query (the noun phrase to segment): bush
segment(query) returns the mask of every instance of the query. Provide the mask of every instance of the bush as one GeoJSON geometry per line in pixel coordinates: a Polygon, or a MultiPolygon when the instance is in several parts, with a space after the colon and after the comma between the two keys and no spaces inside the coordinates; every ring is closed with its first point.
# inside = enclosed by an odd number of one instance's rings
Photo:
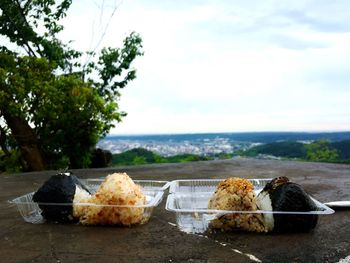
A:
{"type": "Polygon", "coordinates": [[[22,172],[22,165],[20,165],[21,161],[21,155],[19,151],[15,150],[11,150],[9,156],[5,155],[4,153],[0,151],[0,171],[10,173],[15,173],[22,172]]]}

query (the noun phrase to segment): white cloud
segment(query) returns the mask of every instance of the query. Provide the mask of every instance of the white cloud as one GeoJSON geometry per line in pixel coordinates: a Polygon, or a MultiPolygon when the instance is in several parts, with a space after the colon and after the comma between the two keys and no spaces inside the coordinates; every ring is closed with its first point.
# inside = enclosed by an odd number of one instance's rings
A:
{"type": "MultiPolygon", "coordinates": [[[[145,56],[137,59],[135,66],[138,71],[138,78],[123,91],[120,103],[121,108],[130,114],[112,131],[114,133],[140,133],[280,130],[350,130],[350,109],[348,102],[350,98],[348,73],[350,57],[350,24],[346,10],[350,7],[350,3],[346,1],[329,2],[307,1],[176,1],[124,1],[120,2],[104,1],[105,7],[119,5],[101,45],[120,46],[122,40],[128,32],[135,31],[140,33],[144,41],[145,56]],[[329,16],[334,12],[337,16],[329,16]]],[[[102,21],[99,9],[93,1],[74,1],[72,11],[65,22],[67,32],[61,36],[65,39],[75,39],[75,46],[86,49],[96,44],[107,23],[112,9],[105,8],[102,21]],[[89,44],[94,35],[93,44],[89,44]]]]}

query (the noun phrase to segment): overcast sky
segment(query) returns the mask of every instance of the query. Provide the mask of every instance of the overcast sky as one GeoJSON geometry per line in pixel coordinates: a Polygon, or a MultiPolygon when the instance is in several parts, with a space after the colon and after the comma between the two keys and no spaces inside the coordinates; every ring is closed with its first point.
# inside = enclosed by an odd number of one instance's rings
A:
{"type": "Polygon", "coordinates": [[[97,45],[109,20],[114,7],[118,6],[100,46],[121,46],[122,39],[132,31],[138,32],[143,39],[145,56],[138,58],[134,65],[137,69],[137,79],[124,89],[119,104],[121,109],[129,114],[112,130],[112,134],[134,134],[200,132],[281,131],[339,131],[350,130],[350,19],[349,15],[350,1],[293,1],[267,0],[247,1],[193,1],[139,0],[110,1],[74,0],[72,7],[64,23],[66,29],[61,38],[74,40],[74,46],[79,49],[91,49],[97,45]]]}

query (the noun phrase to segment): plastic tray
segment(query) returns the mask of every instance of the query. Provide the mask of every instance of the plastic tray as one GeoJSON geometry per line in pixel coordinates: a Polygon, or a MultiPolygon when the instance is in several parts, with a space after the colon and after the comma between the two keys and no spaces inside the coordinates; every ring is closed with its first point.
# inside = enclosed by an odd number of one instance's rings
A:
{"type": "MultiPolygon", "coordinates": [[[[133,180],[136,184],[140,185],[142,191],[146,196],[146,204],[142,205],[134,206],[120,205],[99,205],[88,203],[80,204],[76,204],[83,206],[96,206],[118,208],[123,208],[136,209],[143,208],[143,212],[141,224],[147,223],[152,215],[153,210],[162,200],[164,195],[164,191],[168,188],[170,182],[164,181],[140,180],[133,180]]],[[[32,192],[16,198],[8,202],[16,205],[18,210],[22,216],[25,221],[31,223],[36,224],[40,224],[46,221],[43,217],[39,205],[49,205],[60,206],[73,205],[70,203],[37,203],[32,201],[32,198],[35,192],[32,192]]],[[[93,193],[97,190],[99,186],[105,179],[81,179],[84,185],[93,193]]]]}
{"type": "MultiPolygon", "coordinates": [[[[216,189],[216,188],[219,183],[220,182],[224,180],[225,179],[189,179],[185,180],[175,180],[170,182],[169,191],[169,193],[195,193],[202,192],[213,193],[216,189]]],[[[270,179],[249,179],[249,181],[251,181],[254,186],[255,191],[261,191],[266,184],[272,180],[270,179]]]]}
{"type": "MultiPolygon", "coordinates": [[[[296,214],[311,215],[325,215],[334,213],[335,211],[315,199],[311,197],[317,206],[317,210],[306,212],[282,211],[269,211],[265,210],[249,211],[214,210],[207,208],[209,201],[217,186],[223,179],[198,179],[196,180],[175,180],[170,183],[170,193],[168,196],[166,204],[166,209],[169,211],[175,212],[177,225],[180,230],[189,233],[202,233],[207,230],[210,222],[214,219],[226,214],[244,214],[263,214],[267,213],[272,214],[281,214],[292,215],[296,214]]],[[[254,184],[254,191],[258,194],[271,179],[248,179],[254,184]]]]}

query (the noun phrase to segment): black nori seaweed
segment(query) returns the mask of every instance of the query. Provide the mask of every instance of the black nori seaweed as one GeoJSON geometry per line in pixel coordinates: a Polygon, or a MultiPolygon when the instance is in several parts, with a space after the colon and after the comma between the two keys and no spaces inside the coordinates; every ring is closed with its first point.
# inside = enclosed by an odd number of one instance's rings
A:
{"type": "MultiPolygon", "coordinates": [[[[273,211],[282,211],[303,212],[316,211],[317,207],[306,192],[302,188],[300,185],[289,181],[287,177],[281,177],[273,180],[264,189],[269,191],[269,193],[272,205],[273,211]]],[[[316,226],[318,219],[318,214],[282,214],[274,213],[274,231],[279,232],[308,232],[316,226]]]]}
{"type": "Polygon", "coordinates": [[[81,186],[80,187],[88,192],[89,191],[80,181],[77,177],[69,173],[60,173],[50,177],[38,190],[33,196],[33,201],[39,203],[67,203],[67,205],[50,205],[38,204],[42,211],[42,215],[46,220],[56,222],[65,223],[74,222],[78,221],[73,217],[73,205],[72,205],[76,189],[76,186],[81,186]]]}

